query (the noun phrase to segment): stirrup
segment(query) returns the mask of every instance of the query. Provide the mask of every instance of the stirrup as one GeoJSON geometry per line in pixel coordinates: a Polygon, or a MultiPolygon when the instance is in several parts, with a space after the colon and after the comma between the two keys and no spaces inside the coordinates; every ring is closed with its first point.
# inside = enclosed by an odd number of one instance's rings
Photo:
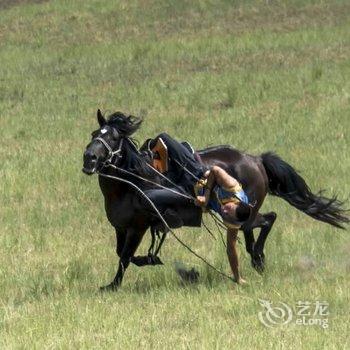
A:
{"type": "Polygon", "coordinates": [[[179,228],[183,226],[184,224],[183,220],[181,218],[176,211],[173,210],[168,208],[164,213],[163,216],[165,220],[170,228],[179,228]]]}

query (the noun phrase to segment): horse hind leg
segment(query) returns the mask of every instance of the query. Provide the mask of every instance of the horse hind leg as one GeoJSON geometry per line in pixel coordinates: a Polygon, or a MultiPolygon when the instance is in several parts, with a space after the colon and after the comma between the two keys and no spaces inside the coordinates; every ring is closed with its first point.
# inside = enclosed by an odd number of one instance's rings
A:
{"type": "MultiPolygon", "coordinates": [[[[134,256],[130,258],[130,262],[134,264],[139,267],[149,265],[163,265],[163,264],[159,257],[155,254],[154,255],[149,253],[148,255],[144,256],[134,256]]],[[[120,230],[116,230],[116,252],[118,257],[120,258],[122,254],[125,243],[126,235],[126,231],[120,230]]],[[[153,248],[155,240],[155,231],[153,231],[152,234],[152,245],[150,249],[153,248]]]]}
{"type": "MultiPolygon", "coordinates": [[[[154,266],[157,265],[163,265],[163,263],[159,257],[158,258],[157,254],[153,254],[149,252],[149,254],[144,256],[134,256],[130,258],[130,262],[139,267],[150,265],[154,266]]],[[[121,257],[125,242],[126,235],[126,231],[117,231],[116,229],[116,251],[117,255],[119,258],[121,257]]],[[[153,230],[152,235],[152,244],[151,248],[153,248],[155,240],[155,233],[153,230]]]]}
{"type": "Polygon", "coordinates": [[[254,249],[255,241],[253,233],[253,229],[251,228],[245,228],[243,229],[245,241],[246,250],[252,257],[254,249]]]}
{"type": "Polygon", "coordinates": [[[246,250],[250,256],[251,258],[252,265],[254,266],[253,259],[254,261],[254,250],[255,240],[253,232],[253,229],[250,227],[246,227],[242,229],[244,233],[245,243],[246,250]]]}
{"type": "Polygon", "coordinates": [[[150,230],[151,232],[151,243],[150,247],[148,251],[148,255],[139,256],[135,256],[131,257],[130,262],[134,264],[139,267],[152,265],[151,266],[159,265],[163,265],[163,263],[159,257],[158,258],[158,254],[163,243],[165,238],[166,233],[163,233],[163,237],[162,235],[157,245],[157,235],[159,238],[159,232],[156,228],[152,226],[150,230]]]}
{"type": "Polygon", "coordinates": [[[265,265],[265,261],[264,248],[267,237],[278,215],[274,212],[270,212],[265,214],[258,214],[252,228],[261,228],[258,239],[254,245],[253,251],[251,255],[252,259],[252,266],[260,273],[264,272],[265,265]]]}

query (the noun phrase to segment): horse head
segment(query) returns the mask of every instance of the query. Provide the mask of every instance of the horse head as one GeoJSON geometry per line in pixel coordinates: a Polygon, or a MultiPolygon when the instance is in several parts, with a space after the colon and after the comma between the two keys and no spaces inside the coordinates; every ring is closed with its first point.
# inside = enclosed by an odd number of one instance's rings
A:
{"type": "Polygon", "coordinates": [[[130,147],[133,148],[133,153],[138,152],[137,148],[133,142],[129,137],[139,128],[142,122],[142,119],[131,116],[127,116],[120,112],[116,112],[112,114],[106,119],[102,114],[100,110],[97,111],[97,118],[100,128],[91,133],[92,138],[90,142],[86,147],[83,158],[83,172],[88,175],[92,175],[102,169],[107,164],[112,164],[119,166],[123,159],[131,157],[130,147]],[[130,152],[123,152],[127,146],[130,152]]]}

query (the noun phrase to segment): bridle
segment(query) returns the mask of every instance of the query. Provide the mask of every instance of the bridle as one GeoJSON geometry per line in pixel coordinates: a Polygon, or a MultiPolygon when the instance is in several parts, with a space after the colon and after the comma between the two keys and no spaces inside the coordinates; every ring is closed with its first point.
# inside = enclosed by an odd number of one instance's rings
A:
{"type": "MultiPolygon", "coordinates": [[[[159,218],[165,226],[171,233],[178,242],[187,249],[198,258],[219,274],[231,280],[233,279],[230,276],[223,272],[218,269],[204,258],[191,249],[190,247],[179,238],[169,226],[160,212],[151,199],[149,199],[142,189],[132,182],[125,179],[117,176],[113,176],[102,172],[97,171],[98,175],[103,177],[112,179],[127,184],[136,190],[149,204],[155,212],[159,218]]],[[[113,159],[116,155],[118,159],[123,158],[121,154],[123,143],[124,137],[121,137],[119,143],[118,148],[114,151],[107,141],[100,137],[95,137],[92,141],[97,141],[101,142],[108,152],[108,158],[102,163],[103,167],[111,167],[122,172],[129,174],[142,180],[151,183],[156,186],[177,194],[191,200],[195,199],[194,197],[178,192],[171,188],[168,188],[150,180],[144,178],[138,175],[128,171],[124,169],[118,168],[117,164],[113,164],[113,159]]],[[[136,151],[140,154],[140,152],[132,141],[128,138],[127,138],[133,145],[136,151]]],[[[159,250],[161,245],[157,247],[157,253],[159,250]]],[[[168,179],[163,175],[159,173],[161,175],[171,182],[172,181],[168,179]]],[[[153,169],[158,173],[154,168],[149,165],[149,167],[153,169]]],[[[164,241],[165,234],[162,239],[164,241]]],[[[174,186],[178,187],[177,185],[174,186]]]]}
{"type": "Polygon", "coordinates": [[[96,137],[93,141],[98,141],[102,143],[108,152],[108,154],[107,158],[103,163],[103,165],[113,163],[113,159],[116,155],[119,159],[123,157],[122,156],[121,154],[123,143],[123,137],[120,138],[119,144],[117,149],[113,151],[112,147],[107,143],[107,141],[100,137],[96,137]]]}

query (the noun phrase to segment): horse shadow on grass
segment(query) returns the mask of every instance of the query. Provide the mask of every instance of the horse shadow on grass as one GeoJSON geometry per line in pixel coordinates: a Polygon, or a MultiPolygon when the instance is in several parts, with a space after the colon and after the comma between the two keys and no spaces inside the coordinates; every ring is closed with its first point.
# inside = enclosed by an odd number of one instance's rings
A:
{"type": "Polygon", "coordinates": [[[176,261],[174,265],[175,269],[159,270],[155,273],[151,275],[143,274],[140,273],[133,282],[129,282],[121,286],[121,291],[140,294],[148,294],[157,290],[157,292],[177,288],[181,290],[198,291],[200,287],[209,289],[216,288],[221,285],[224,285],[228,281],[223,277],[218,275],[210,269],[205,267],[199,271],[194,267],[187,267],[183,264],[176,261]]]}

